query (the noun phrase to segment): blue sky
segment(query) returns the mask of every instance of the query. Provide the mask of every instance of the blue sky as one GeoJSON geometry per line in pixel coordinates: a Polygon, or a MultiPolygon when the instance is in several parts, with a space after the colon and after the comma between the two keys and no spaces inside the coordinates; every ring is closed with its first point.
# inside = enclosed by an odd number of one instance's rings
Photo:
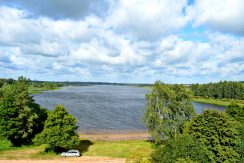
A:
{"type": "Polygon", "coordinates": [[[198,83],[215,82],[221,80],[244,80],[244,0],[174,0],[81,0],[21,0],[0,0],[0,78],[16,78],[20,76],[25,76],[34,80],[65,81],[91,81],[137,83],[152,83],[157,80],[169,83],[198,83]]]}

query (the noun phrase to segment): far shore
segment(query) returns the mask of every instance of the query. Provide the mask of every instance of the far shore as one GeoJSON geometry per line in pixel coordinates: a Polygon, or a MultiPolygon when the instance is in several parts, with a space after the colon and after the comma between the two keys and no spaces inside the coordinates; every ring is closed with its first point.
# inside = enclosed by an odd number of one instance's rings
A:
{"type": "Polygon", "coordinates": [[[114,131],[79,131],[79,134],[82,139],[95,140],[113,141],[122,140],[151,140],[151,137],[147,130],[118,130],[114,131]]]}

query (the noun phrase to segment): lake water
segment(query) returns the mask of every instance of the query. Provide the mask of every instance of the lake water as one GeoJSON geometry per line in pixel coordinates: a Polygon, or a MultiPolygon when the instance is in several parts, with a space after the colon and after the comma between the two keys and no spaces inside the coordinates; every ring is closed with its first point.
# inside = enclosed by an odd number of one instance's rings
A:
{"type": "MultiPolygon", "coordinates": [[[[97,85],[92,86],[72,87],[67,87],[60,90],[46,91],[42,93],[33,95],[36,102],[47,109],[52,110],[56,105],[60,104],[64,105],[69,112],[75,116],[78,120],[78,130],[83,131],[101,131],[126,130],[124,131],[133,130],[146,130],[142,123],[143,111],[145,107],[146,100],[145,99],[145,94],[149,91],[141,88],[125,86],[97,85]]],[[[224,108],[219,106],[208,104],[193,102],[193,104],[197,113],[201,112],[205,108],[213,108],[221,110],[224,110],[224,108]]]]}

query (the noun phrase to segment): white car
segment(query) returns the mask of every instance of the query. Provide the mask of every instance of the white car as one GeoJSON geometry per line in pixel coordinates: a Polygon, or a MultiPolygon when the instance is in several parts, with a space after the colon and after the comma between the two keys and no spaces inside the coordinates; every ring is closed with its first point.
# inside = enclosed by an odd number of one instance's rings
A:
{"type": "Polygon", "coordinates": [[[80,157],[80,152],[77,150],[70,150],[66,152],[62,152],[61,155],[63,157],[80,157]]]}

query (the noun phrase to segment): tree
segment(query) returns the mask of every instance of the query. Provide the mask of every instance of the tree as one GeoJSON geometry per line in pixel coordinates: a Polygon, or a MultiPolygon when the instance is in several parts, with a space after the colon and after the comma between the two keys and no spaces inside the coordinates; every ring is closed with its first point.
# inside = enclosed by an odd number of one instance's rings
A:
{"type": "Polygon", "coordinates": [[[170,138],[174,137],[175,138],[177,134],[182,132],[184,127],[184,122],[189,121],[194,114],[194,110],[192,104],[190,91],[182,85],[173,85],[175,86],[163,84],[160,82],[156,82],[153,86],[152,91],[146,95],[147,103],[144,115],[144,122],[146,126],[156,142],[160,142],[161,140],[170,138]]]}
{"type": "Polygon", "coordinates": [[[43,131],[34,138],[34,143],[38,145],[43,144],[48,144],[52,150],[53,149],[55,151],[59,151],[64,149],[68,149],[78,145],[80,141],[79,142],[79,137],[77,133],[76,134],[76,130],[78,127],[76,125],[77,121],[74,117],[65,110],[64,106],[60,105],[59,105],[55,107],[55,109],[49,112],[47,120],[45,122],[43,131]]]}
{"type": "Polygon", "coordinates": [[[239,99],[241,100],[244,99],[244,84],[240,82],[234,82],[228,81],[230,82],[225,81],[223,82],[221,81],[217,83],[199,84],[193,84],[191,85],[191,89],[194,95],[196,96],[200,96],[208,98],[223,99],[221,98],[239,99]]]}
{"type": "Polygon", "coordinates": [[[41,109],[39,105],[35,103],[33,99],[29,94],[28,89],[29,85],[28,82],[30,81],[23,77],[20,78],[12,84],[6,84],[1,88],[0,95],[1,95],[0,100],[0,132],[1,130],[0,136],[4,137],[11,141],[14,146],[21,146],[22,144],[26,144],[30,143],[35,134],[41,131],[43,127],[43,123],[46,118],[46,109],[41,109]]]}
{"type": "Polygon", "coordinates": [[[228,107],[226,111],[227,113],[228,114],[237,120],[238,122],[237,128],[239,132],[240,136],[240,143],[237,148],[238,153],[240,154],[240,158],[243,163],[244,161],[244,109],[243,105],[242,107],[234,103],[229,106],[228,107]]]}
{"type": "Polygon", "coordinates": [[[206,162],[210,162],[209,158],[208,157],[208,151],[205,146],[198,141],[192,137],[188,135],[181,135],[181,136],[174,139],[167,140],[165,144],[158,147],[151,155],[151,161],[160,163],[163,162],[175,162],[180,159],[186,160],[190,159],[192,163],[192,161],[206,162]]]}
{"type": "Polygon", "coordinates": [[[211,158],[211,161],[222,162],[226,161],[231,162],[235,162],[239,159],[239,154],[237,153],[236,148],[239,143],[239,134],[236,127],[236,122],[233,118],[229,117],[227,113],[213,110],[205,110],[204,112],[198,115],[192,119],[186,129],[186,133],[187,133],[200,142],[205,145],[209,152],[209,158],[211,158]]]}

